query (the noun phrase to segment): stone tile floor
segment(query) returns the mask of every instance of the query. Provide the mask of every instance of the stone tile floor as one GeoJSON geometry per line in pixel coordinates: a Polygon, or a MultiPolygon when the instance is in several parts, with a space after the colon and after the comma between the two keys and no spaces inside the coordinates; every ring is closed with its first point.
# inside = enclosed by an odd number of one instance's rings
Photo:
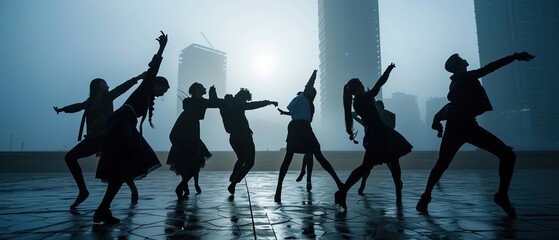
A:
{"type": "MultiPolygon", "coordinates": [[[[196,195],[191,181],[191,194],[189,199],[177,201],[173,191],[180,178],[168,171],[154,171],[146,178],[136,182],[140,193],[140,202],[133,207],[130,203],[130,192],[125,184],[112,204],[112,213],[123,221],[119,225],[95,225],[92,220],[93,211],[100,201],[107,185],[93,178],[93,173],[85,173],[86,180],[91,196],[74,212],[67,210],[78,192],[70,173],[22,173],[0,174],[0,239],[229,239],[479,239],[559,239],[559,170],[517,170],[513,179],[510,197],[519,215],[516,219],[507,218],[503,211],[492,202],[492,195],[496,190],[498,182],[497,170],[475,170],[447,171],[434,192],[429,215],[418,214],[414,208],[426,182],[428,171],[403,171],[404,190],[402,207],[395,205],[394,187],[389,172],[384,170],[373,170],[363,197],[358,194],[356,185],[348,195],[348,211],[344,212],[334,204],[335,183],[326,172],[318,171],[313,172],[313,189],[311,193],[306,192],[304,182],[294,182],[298,172],[289,172],[285,180],[281,204],[275,203],[273,199],[278,172],[251,172],[244,182],[237,185],[236,194],[231,198],[226,189],[230,172],[201,171],[200,182],[203,192],[196,195]]],[[[344,181],[351,172],[339,171],[340,176],[344,181]]]]}

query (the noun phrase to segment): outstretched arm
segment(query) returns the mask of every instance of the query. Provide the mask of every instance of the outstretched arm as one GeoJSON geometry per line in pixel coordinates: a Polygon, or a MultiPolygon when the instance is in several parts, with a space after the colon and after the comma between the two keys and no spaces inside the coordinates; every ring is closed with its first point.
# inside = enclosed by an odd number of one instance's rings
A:
{"type": "Polygon", "coordinates": [[[280,112],[280,115],[286,115],[291,116],[291,113],[289,111],[285,111],[278,108],[277,110],[280,112]]]}
{"type": "Polygon", "coordinates": [[[134,77],[118,86],[109,92],[109,96],[114,100],[115,99],[127,91],[138,82],[139,79],[142,79],[146,77],[147,71],[145,71],[139,75],[134,77]]]}
{"type": "Polygon", "coordinates": [[[274,101],[265,100],[263,101],[256,101],[244,104],[243,107],[244,110],[252,110],[264,107],[268,105],[273,105],[277,107],[278,106],[278,102],[274,101]]]}
{"type": "Polygon", "coordinates": [[[59,108],[55,106],[53,107],[57,114],[58,114],[61,112],[70,113],[74,113],[82,110],[86,108],[87,104],[87,99],[85,102],[79,103],[69,105],[62,108],[59,108]]]}
{"type": "Polygon", "coordinates": [[[526,52],[522,52],[520,53],[515,53],[512,55],[507,56],[500,59],[496,61],[492,62],[481,68],[476,70],[471,71],[474,75],[476,78],[480,78],[500,68],[509,64],[515,60],[525,61],[529,61],[534,58],[534,56],[526,52]]]}
{"type": "Polygon", "coordinates": [[[393,63],[391,63],[387,68],[383,74],[378,80],[377,82],[371,90],[369,90],[372,95],[375,96],[380,92],[380,88],[386,83],[391,72],[394,67],[395,69],[395,64],[393,63]]]}

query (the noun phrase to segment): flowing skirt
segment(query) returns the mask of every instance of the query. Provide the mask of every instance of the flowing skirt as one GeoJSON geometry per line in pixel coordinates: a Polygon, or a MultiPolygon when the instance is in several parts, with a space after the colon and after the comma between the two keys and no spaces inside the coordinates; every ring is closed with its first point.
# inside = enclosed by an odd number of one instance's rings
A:
{"type": "Polygon", "coordinates": [[[140,179],[144,177],[150,172],[160,167],[160,162],[153,150],[136,128],[137,120],[134,112],[131,107],[125,105],[120,108],[111,115],[108,121],[105,141],[97,168],[96,177],[104,181],[140,179]]]}

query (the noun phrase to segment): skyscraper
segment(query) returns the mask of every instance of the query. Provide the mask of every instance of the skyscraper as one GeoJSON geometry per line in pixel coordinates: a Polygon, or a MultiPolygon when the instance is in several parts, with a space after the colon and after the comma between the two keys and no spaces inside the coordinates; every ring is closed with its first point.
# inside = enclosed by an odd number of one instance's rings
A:
{"type": "Polygon", "coordinates": [[[395,129],[401,134],[413,145],[415,150],[420,149],[424,149],[428,146],[425,140],[426,133],[425,128],[425,123],[420,118],[419,107],[417,101],[417,96],[407,94],[400,92],[394,92],[391,98],[387,98],[383,99],[386,110],[393,112],[396,116],[396,125],[395,129]]]}
{"type": "MultiPolygon", "coordinates": [[[[220,97],[222,97],[226,90],[226,54],[220,51],[195,44],[193,44],[182,50],[179,59],[178,78],[177,95],[178,93],[177,112],[177,117],[182,111],[182,99],[188,96],[188,89],[193,82],[198,82],[204,85],[209,93],[209,88],[214,84],[220,97]]],[[[201,121],[201,138],[211,150],[225,150],[216,148],[215,146],[228,146],[228,136],[225,131],[218,110],[207,110],[205,120],[201,121]]]]}
{"type": "MultiPolygon", "coordinates": [[[[319,75],[320,81],[320,116],[321,132],[330,136],[320,142],[328,148],[336,148],[339,144],[340,135],[344,134],[344,130],[342,95],[343,87],[350,78],[360,78],[366,87],[372,87],[381,74],[379,26],[378,0],[352,0],[348,1],[318,0],[320,67],[319,75]]],[[[380,93],[377,99],[382,99],[382,94],[380,93]]]]}
{"type": "Polygon", "coordinates": [[[506,1],[494,0],[474,0],[477,28],[480,62],[483,65],[515,52],[527,51],[536,56],[534,60],[528,63],[524,62],[515,62],[492,73],[483,78],[483,84],[493,105],[494,111],[483,114],[485,127],[499,137],[507,144],[520,149],[559,149],[559,100],[559,69],[556,63],[559,52],[559,2],[552,0],[536,0],[532,1],[510,0],[506,1]]]}

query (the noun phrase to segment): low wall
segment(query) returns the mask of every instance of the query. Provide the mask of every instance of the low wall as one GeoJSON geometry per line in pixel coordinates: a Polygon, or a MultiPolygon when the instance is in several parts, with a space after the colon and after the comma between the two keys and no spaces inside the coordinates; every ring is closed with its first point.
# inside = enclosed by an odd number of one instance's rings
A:
{"type": "MultiPolygon", "coordinates": [[[[61,172],[68,171],[64,161],[65,152],[0,152],[0,173],[13,172],[61,172]]],[[[516,151],[517,157],[516,169],[540,169],[559,168],[559,151],[516,151]]],[[[498,169],[498,158],[485,151],[465,151],[458,152],[449,169],[498,169]]],[[[438,157],[438,151],[414,151],[400,159],[402,170],[428,170],[432,168],[438,157]]],[[[336,170],[352,170],[362,162],[364,151],[323,151],[324,155],[336,170]]],[[[256,151],[256,163],[253,168],[254,171],[278,171],[286,152],[283,151],[256,151]]],[[[211,152],[214,156],[208,161],[204,170],[223,171],[231,171],[237,156],[232,152],[211,152]]],[[[96,170],[98,158],[93,156],[78,160],[84,172],[96,170]]],[[[300,170],[303,155],[296,153],[289,170],[300,170]]],[[[159,170],[169,170],[165,164],[168,153],[167,151],[161,151],[156,153],[164,166],[159,170]]],[[[316,170],[323,170],[316,160],[313,165],[316,170]]],[[[377,168],[386,169],[384,165],[377,168]]]]}

